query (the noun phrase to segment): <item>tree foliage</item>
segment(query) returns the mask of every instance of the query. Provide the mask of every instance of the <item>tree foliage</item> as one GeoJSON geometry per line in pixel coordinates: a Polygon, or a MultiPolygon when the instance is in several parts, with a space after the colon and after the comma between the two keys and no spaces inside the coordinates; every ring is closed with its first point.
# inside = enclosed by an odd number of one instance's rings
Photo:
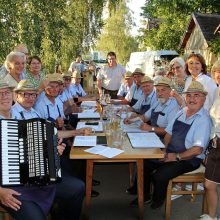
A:
{"type": "Polygon", "coordinates": [[[196,0],[198,1],[190,0],[147,0],[145,6],[143,7],[143,11],[142,16],[152,20],[156,18],[160,20],[159,26],[152,29],[143,28],[139,31],[142,33],[142,37],[138,39],[143,43],[144,47],[148,46],[154,49],[177,49],[180,42],[181,37],[185,30],[191,14],[192,12],[209,13],[220,13],[220,4],[219,0],[196,0]]]}
{"type": "Polygon", "coordinates": [[[117,59],[120,63],[125,64],[128,60],[131,52],[136,51],[138,47],[138,44],[136,40],[132,35],[131,37],[130,31],[132,27],[132,20],[125,2],[121,1],[112,12],[110,17],[106,20],[105,19],[105,24],[99,39],[96,46],[96,49],[101,50],[108,51],[112,51],[116,52],[117,56],[117,59]]]}

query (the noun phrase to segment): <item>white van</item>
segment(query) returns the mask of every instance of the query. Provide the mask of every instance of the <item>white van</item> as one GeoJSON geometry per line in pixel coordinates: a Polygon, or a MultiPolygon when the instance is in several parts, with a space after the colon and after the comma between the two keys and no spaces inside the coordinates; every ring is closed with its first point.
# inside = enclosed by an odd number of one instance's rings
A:
{"type": "Polygon", "coordinates": [[[145,74],[151,77],[153,77],[153,75],[155,71],[158,66],[165,65],[164,62],[168,62],[172,60],[174,58],[178,56],[178,54],[176,51],[168,50],[162,50],[158,51],[151,51],[139,52],[135,52],[131,53],[129,62],[126,65],[126,69],[132,72],[137,68],[141,68],[145,74]]]}

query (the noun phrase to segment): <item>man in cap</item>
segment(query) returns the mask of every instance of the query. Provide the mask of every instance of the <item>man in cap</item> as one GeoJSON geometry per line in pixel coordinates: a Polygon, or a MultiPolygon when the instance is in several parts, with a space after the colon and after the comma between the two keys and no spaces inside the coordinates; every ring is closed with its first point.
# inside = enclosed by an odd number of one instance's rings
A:
{"type": "Polygon", "coordinates": [[[141,81],[145,75],[141,69],[140,68],[136,68],[132,75],[134,80],[135,86],[132,87],[132,88],[125,97],[125,99],[126,103],[124,104],[130,104],[131,107],[134,106],[139,99],[143,97],[143,93],[141,87],[141,81]]]}
{"type": "Polygon", "coordinates": [[[185,94],[186,106],[179,112],[174,117],[172,121],[170,121],[166,129],[166,135],[164,139],[165,145],[165,158],[161,161],[145,161],[144,173],[145,177],[144,181],[145,185],[145,201],[150,200],[150,182],[153,181],[154,186],[154,190],[152,198],[151,208],[155,209],[161,206],[165,202],[167,188],[169,180],[178,176],[184,173],[192,171],[198,168],[204,158],[204,151],[208,144],[212,125],[210,117],[203,106],[205,102],[207,93],[204,89],[203,85],[197,81],[193,81],[186,91],[185,94]]]}
{"type": "Polygon", "coordinates": [[[41,118],[43,118],[56,123],[57,127],[60,129],[62,129],[64,125],[64,121],[65,115],[64,117],[63,103],[58,99],[57,98],[59,94],[59,86],[60,78],[56,75],[58,74],[49,74],[46,76],[46,80],[48,83],[47,87],[45,89],[45,95],[40,101],[36,103],[35,107],[34,107],[36,111],[40,114],[41,118]]]}
{"type": "MultiPolygon", "coordinates": [[[[179,110],[179,106],[175,99],[172,97],[170,97],[171,87],[171,80],[165,77],[162,77],[157,83],[155,86],[156,88],[157,102],[154,103],[149,110],[145,112],[146,113],[142,116],[138,116],[146,123],[142,123],[140,127],[143,130],[156,132],[155,133],[162,138],[164,137],[165,133],[165,129],[168,124],[173,118],[173,117],[179,110]]],[[[126,118],[125,123],[131,123],[131,119],[127,119],[126,118]]]]}
{"type": "Polygon", "coordinates": [[[136,103],[131,109],[139,114],[143,114],[150,109],[151,105],[152,107],[154,103],[157,102],[156,93],[154,89],[154,82],[150,77],[146,76],[144,76],[141,82],[141,88],[143,93],[143,97],[139,99],[136,103]]]}
{"type": "Polygon", "coordinates": [[[125,70],[121,65],[116,62],[116,54],[113,52],[109,52],[107,55],[108,65],[103,66],[99,71],[97,77],[97,85],[99,92],[99,94],[102,94],[102,90],[104,90],[104,93],[109,94],[114,99],[118,98],[117,97],[117,94],[121,84],[121,82],[126,71],[125,70]]]}
{"type": "Polygon", "coordinates": [[[125,76],[124,83],[122,83],[118,91],[117,95],[118,99],[123,100],[127,94],[128,92],[134,85],[133,79],[132,72],[128,71],[125,74],[125,76]]]}

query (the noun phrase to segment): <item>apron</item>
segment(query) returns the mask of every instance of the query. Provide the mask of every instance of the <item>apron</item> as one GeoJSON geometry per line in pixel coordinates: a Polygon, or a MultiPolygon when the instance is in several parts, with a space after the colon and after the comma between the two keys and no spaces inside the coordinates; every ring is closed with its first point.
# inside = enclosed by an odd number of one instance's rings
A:
{"type": "MultiPolygon", "coordinates": [[[[56,119],[55,119],[51,117],[50,116],[49,106],[47,104],[47,110],[48,116],[47,120],[54,123],[56,122],[56,119]]],[[[61,116],[61,114],[58,106],[57,104],[57,108],[59,115],[60,118],[61,116]]],[[[57,128],[58,130],[62,130],[62,128],[57,128]]]]}
{"type": "Polygon", "coordinates": [[[152,98],[154,97],[155,93],[156,92],[154,92],[151,98],[149,103],[151,103],[147,105],[148,104],[144,105],[141,105],[140,112],[140,114],[144,114],[146,112],[150,109],[151,105],[152,98]]]}
{"type": "MultiPolygon", "coordinates": [[[[173,125],[172,134],[172,136],[169,144],[168,145],[166,152],[169,153],[181,153],[187,150],[185,146],[185,141],[187,134],[191,127],[195,119],[193,120],[191,124],[187,124],[178,120],[179,116],[175,121],[173,125]]],[[[194,158],[187,160],[195,167],[199,166],[202,160],[199,158],[194,157],[194,158]]]]}
{"type": "Polygon", "coordinates": [[[131,107],[135,105],[138,100],[139,99],[135,99],[134,96],[135,92],[137,91],[137,87],[136,87],[131,100],[129,105],[131,106],[131,107]]]}

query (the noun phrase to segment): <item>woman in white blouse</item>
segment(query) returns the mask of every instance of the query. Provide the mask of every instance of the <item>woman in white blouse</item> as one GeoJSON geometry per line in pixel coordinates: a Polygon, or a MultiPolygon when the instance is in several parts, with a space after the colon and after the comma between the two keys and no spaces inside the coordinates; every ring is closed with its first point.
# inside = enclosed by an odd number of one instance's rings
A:
{"type": "MultiPolygon", "coordinates": [[[[208,207],[208,214],[205,214],[200,217],[200,219],[205,220],[211,220],[211,219],[215,220],[220,219],[217,216],[218,193],[217,187],[220,183],[220,87],[216,90],[214,103],[210,110],[210,115],[212,119],[214,125],[211,133],[211,141],[209,146],[212,146],[209,152],[206,166],[205,177],[205,183],[206,195],[208,207]]],[[[214,63],[214,64],[211,71],[212,77],[216,82],[219,86],[220,84],[220,61],[218,61],[214,63]]]]}
{"type": "Polygon", "coordinates": [[[217,87],[216,84],[211,77],[207,76],[207,67],[205,63],[205,60],[203,56],[199,54],[194,54],[194,53],[190,55],[189,56],[186,61],[186,66],[185,70],[186,72],[189,76],[186,81],[184,91],[186,91],[193,80],[200,82],[204,87],[204,88],[208,93],[204,106],[204,108],[208,111],[209,111],[214,101],[215,91],[217,87]]]}

